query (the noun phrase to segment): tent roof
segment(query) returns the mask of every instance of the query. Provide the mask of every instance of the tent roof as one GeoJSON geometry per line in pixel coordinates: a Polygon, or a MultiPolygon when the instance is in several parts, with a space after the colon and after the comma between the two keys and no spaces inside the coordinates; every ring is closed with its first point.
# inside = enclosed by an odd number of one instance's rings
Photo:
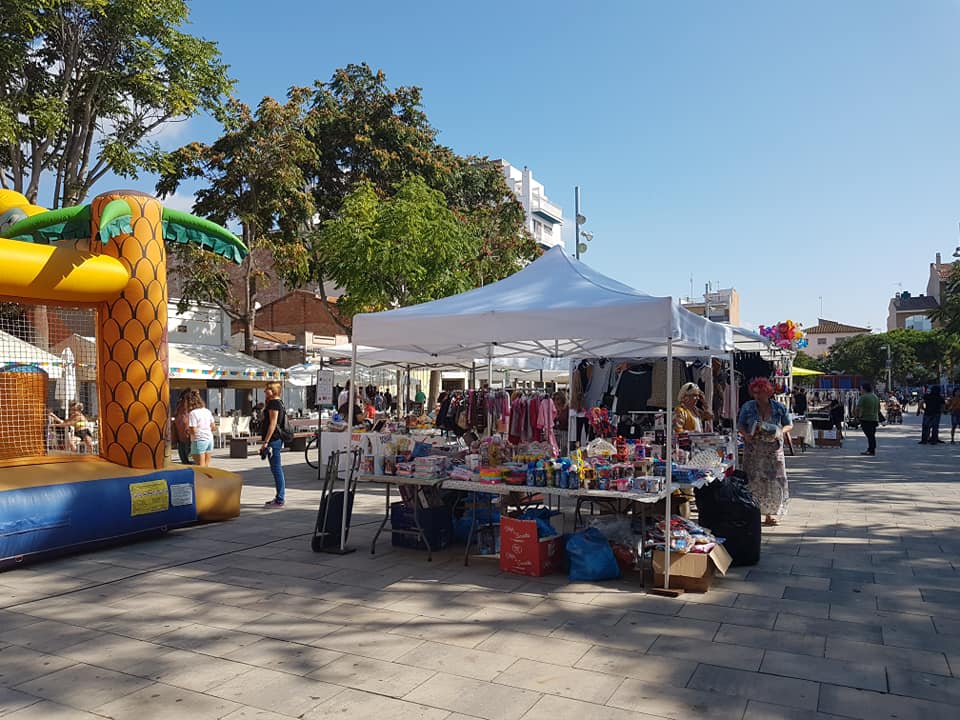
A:
{"type": "Polygon", "coordinates": [[[46,372],[49,378],[58,379],[61,375],[63,363],[59,357],[6,332],[0,331],[0,371],[12,366],[23,365],[34,366],[46,372]]]}
{"type": "Polygon", "coordinates": [[[649,296],[597,272],[555,247],[516,273],[496,283],[447,298],[390,311],[354,316],[353,339],[360,344],[387,349],[452,358],[545,357],[633,356],[665,353],[668,337],[674,341],[674,353],[691,355],[711,351],[727,352],[734,347],[731,328],[709,321],[682,308],[670,297],[649,296]]]}
{"type": "Polygon", "coordinates": [[[171,379],[185,379],[208,380],[215,379],[243,381],[262,381],[281,380],[282,373],[281,369],[235,350],[210,345],[169,343],[169,370],[171,379]]]}

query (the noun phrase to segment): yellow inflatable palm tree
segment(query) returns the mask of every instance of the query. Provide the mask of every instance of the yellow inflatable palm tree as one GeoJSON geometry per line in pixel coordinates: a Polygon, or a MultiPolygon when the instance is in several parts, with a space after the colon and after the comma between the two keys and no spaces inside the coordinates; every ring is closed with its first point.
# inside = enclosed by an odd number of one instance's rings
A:
{"type": "Polygon", "coordinates": [[[163,468],[166,455],[166,431],[170,418],[167,343],[166,242],[192,243],[239,263],[248,250],[230,231],[210,221],[163,207],[155,197],[133,191],[115,191],[99,195],[88,205],[48,211],[30,204],[21,194],[0,190],[0,267],[5,268],[0,281],[0,295],[15,301],[27,299],[57,303],[74,303],[97,308],[97,347],[100,408],[100,456],[127,468],[163,468]]]}

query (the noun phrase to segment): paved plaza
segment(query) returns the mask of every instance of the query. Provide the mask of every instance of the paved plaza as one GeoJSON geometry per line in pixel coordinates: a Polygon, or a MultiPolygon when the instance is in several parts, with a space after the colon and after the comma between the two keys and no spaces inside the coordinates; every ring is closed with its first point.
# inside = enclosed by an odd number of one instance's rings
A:
{"type": "Polygon", "coordinates": [[[392,549],[385,535],[373,557],[367,547],[383,507],[382,492],[365,488],[357,500],[351,544],[361,550],[345,556],[312,553],[309,542],[319,496],[318,483],[300,454],[288,454],[288,508],[273,512],[260,506],[273,495],[269,471],[258,459],[215,458],[215,464],[244,473],[243,514],[234,521],[177,531],[164,537],[0,573],[0,716],[13,719],[108,718],[220,718],[261,720],[347,718],[450,720],[593,720],[730,718],[956,718],[960,712],[960,569],[958,445],[918,446],[919,419],[907,416],[905,426],[881,428],[877,458],[859,457],[866,441],[855,432],[842,449],[819,449],[788,459],[793,501],[782,526],[766,530],[762,560],[753,568],[733,568],[709,593],[670,599],[643,594],[637,583],[571,583],[563,576],[532,579],[502,574],[487,560],[464,567],[460,550],[438,553],[430,564],[420,552],[392,549]]]}

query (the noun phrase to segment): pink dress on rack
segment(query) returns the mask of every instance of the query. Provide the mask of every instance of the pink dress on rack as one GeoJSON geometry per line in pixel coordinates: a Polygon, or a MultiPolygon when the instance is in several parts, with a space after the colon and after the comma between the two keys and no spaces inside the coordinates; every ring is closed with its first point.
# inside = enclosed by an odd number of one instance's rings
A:
{"type": "Polygon", "coordinates": [[[541,429],[544,438],[550,443],[555,457],[559,456],[559,452],[558,445],[554,430],[554,426],[556,417],[556,408],[554,402],[549,398],[543,398],[540,403],[538,413],[538,425],[541,429]]]}

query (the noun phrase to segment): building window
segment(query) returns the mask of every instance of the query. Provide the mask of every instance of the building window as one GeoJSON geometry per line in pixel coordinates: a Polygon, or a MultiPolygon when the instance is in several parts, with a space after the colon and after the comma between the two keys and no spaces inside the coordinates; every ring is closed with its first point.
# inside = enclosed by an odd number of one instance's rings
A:
{"type": "Polygon", "coordinates": [[[817,345],[826,345],[827,343],[827,338],[823,337],[819,337],[818,339],[817,337],[817,345]]]}
{"type": "Polygon", "coordinates": [[[907,317],[904,325],[906,329],[912,329],[922,331],[928,331],[932,330],[932,322],[926,315],[914,315],[913,316],[907,317]]]}

